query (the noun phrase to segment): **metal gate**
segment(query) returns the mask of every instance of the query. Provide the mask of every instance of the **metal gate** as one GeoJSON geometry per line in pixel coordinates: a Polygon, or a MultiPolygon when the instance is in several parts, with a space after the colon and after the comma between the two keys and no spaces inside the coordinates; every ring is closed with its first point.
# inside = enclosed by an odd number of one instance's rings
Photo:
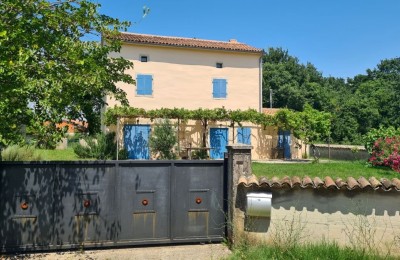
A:
{"type": "Polygon", "coordinates": [[[223,161],[127,161],[123,162],[107,161],[108,162],[18,163],[2,163],[0,178],[0,246],[2,251],[56,249],[82,246],[87,247],[192,242],[203,242],[222,241],[225,232],[226,200],[224,189],[225,165],[223,161]]]}

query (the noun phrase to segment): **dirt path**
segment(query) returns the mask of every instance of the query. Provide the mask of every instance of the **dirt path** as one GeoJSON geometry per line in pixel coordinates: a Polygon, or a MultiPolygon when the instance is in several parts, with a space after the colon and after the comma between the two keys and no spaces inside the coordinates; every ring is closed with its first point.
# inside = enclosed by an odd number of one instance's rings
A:
{"type": "Polygon", "coordinates": [[[15,255],[6,255],[0,256],[0,260],[7,259],[33,259],[56,260],[73,260],[77,259],[88,260],[125,260],[136,259],[157,260],[161,259],[166,260],[175,260],[198,259],[200,260],[221,259],[228,257],[231,253],[225,245],[219,244],[204,244],[200,245],[188,245],[166,246],[137,247],[131,248],[124,248],[100,250],[70,251],[23,254],[15,255]]]}

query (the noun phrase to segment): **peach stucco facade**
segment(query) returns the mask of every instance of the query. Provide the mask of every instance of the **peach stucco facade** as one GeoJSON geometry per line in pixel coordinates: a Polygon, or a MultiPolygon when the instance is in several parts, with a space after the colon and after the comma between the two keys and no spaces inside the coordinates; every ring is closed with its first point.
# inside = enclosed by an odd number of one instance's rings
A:
{"type": "MultiPolygon", "coordinates": [[[[134,68],[126,72],[136,79],[136,85],[125,84],[121,82],[116,85],[126,92],[130,106],[147,110],[165,108],[183,108],[192,110],[201,108],[205,109],[224,108],[228,110],[241,110],[254,109],[262,113],[262,73],[261,62],[263,50],[232,40],[224,42],[218,41],[136,34],[123,33],[118,37],[123,43],[120,53],[114,53],[111,57],[123,57],[133,62],[134,68]],[[214,83],[222,81],[222,89],[214,83]]],[[[210,131],[219,128],[226,129],[227,144],[237,143],[237,125],[233,127],[229,122],[209,122],[206,131],[200,122],[190,120],[189,122],[181,123],[177,129],[179,143],[176,148],[176,152],[183,158],[187,156],[187,147],[194,147],[198,148],[203,146],[202,138],[204,131],[207,137],[206,146],[212,148],[210,131]]],[[[276,147],[278,142],[277,127],[264,128],[253,124],[244,124],[249,130],[253,159],[266,159],[279,157],[276,147]]],[[[144,118],[121,118],[119,129],[114,126],[108,129],[118,132],[120,146],[124,146],[124,140],[125,126],[140,127],[153,127],[154,122],[144,118]]],[[[107,97],[108,106],[113,107],[120,104],[111,97],[107,97]]]]}
{"type": "MultiPolygon", "coordinates": [[[[131,106],[148,109],[183,107],[188,109],[207,108],[246,109],[250,108],[260,110],[260,98],[261,94],[260,79],[260,53],[246,53],[211,50],[146,45],[124,44],[119,54],[113,56],[121,56],[132,61],[135,68],[127,72],[135,78],[140,74],[151,75],[153,79],[152,95],[137,95],[136,86],[122,83],[117,85],[126,92],[131,106]],[[226,79],[227,85],[227,98],[213,98],[213,79],[226,79]],[[141,56],[147,56],[148,62],[139,61],[141,56]],[[222,63],[223,68],[216,68],[216,63],[222,63]]],[[[108,103],[111,107],[118,103],[109,98],[108,103]]]]}

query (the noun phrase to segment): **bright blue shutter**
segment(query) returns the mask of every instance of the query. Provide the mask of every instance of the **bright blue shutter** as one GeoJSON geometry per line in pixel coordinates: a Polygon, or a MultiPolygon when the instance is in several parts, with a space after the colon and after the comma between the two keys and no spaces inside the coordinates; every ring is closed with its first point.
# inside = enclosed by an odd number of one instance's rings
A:
{"type": "Polygon", "coordinates": [[[137,75],[137,83],[136,81],[137,87],[137,95],[152,95],[152,75],[137,75]]]}
{"type": "Polygon", "coordinates": [[[213,82],[213,98],[218,98],[219,92],[219,84],[217,79],[214,79],[213,82]]]}
{"type": "Polygon", "coordinates": [[[226,98],[227,94],[227,90],[226,92],[227,87],[227,83],[225,79],[221,79],[220,88],[221,98],[226,98]]]}
{"type": "Polygon", "coordinates": [[[224,79],[214,79],[213,82],[213,98],[226,98],[226,80],[224,79]]]}
{"type": "Polygon", "coordinates": [[[247,144],[251,145],[251,129],[247,127],[237,128],[237,139],[238,143],[247,144]]]}

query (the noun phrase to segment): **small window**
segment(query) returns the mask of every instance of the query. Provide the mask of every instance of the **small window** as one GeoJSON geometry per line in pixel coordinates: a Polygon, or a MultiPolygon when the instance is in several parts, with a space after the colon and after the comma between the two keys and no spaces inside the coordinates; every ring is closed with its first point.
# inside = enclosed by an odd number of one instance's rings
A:
{"type": "Polygon", "coordinates": [[[140,57],[140,61],[143,62],[148,62],[148,57],[144,55],[143,55],[141,56],[140,57]]]}
{"type": "Polygon", "coordinates": [[[216,68],[223,68],[223,63],[216,63],[216,68]]]}
{"type": "Polygon", "coordinates": [[[152,95],[153,91],[153,87],[152,85],[153,79],[152,75],[138,74],[136,80],[136,94],[139,95],[148,95],[146,96],[152,95]]]}
{"type": "Polygon", "coordinates": [[[227,83],[226,79],[214,79],[213,82],[213,98],[218,98],[216,99],[225,98],[227,97],[227,83]]]}

